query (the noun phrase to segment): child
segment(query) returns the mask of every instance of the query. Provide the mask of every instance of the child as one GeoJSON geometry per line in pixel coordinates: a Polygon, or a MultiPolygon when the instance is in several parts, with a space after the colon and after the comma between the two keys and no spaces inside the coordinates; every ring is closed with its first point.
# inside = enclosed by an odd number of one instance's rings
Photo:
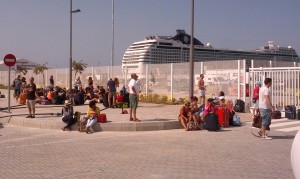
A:
{"type": "Polygon", "coordinates": [[[117,97],[117,102],[124,102],[124,94],[122,90],[121,90],[117,97]]]}
{"type": "Polygon", "coordinates": [[[196,123],[197,128],[199,129],[201,128],[199,124],[199,119],[200,109],[199,109],[197,104],[198,100],[199,99],[195,96],[191,97],[191,115],[189,121],[193,121],[192,120],[196,123]]]}
{"type": "Polygon", "coordinates": [[[213,100],[213,98],[209,98],[207,101],[207,104],[206,102],[204,110],[201,114],[200,112],[200,116],[202,119],[202,121],[205,121],[205,117],[208,113],[215,112],[215,105],[213,103],[214,98],[213,100]]]}

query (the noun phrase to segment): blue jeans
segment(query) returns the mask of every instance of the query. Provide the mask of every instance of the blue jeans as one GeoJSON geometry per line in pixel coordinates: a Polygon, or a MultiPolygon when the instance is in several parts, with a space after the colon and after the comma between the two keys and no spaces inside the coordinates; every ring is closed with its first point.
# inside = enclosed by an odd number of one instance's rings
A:
{"type": "Polygon", "coordinates": [[[259,108],[262,120],[262,127],[266,127],[267,126],[271,123],[271,111],[272,110],[268,109],[259,108]]]}

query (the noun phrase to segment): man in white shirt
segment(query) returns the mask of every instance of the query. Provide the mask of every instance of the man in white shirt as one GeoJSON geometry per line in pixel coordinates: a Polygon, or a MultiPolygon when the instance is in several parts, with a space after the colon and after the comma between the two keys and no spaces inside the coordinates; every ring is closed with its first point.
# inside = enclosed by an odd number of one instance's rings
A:
{"type": "Polygon", "coordinates": [[[266,130],[267,126],[269,126],[271,122],[271,114],[275,112],[275,110],[271,102],[270,95],[270,88],[272,84],[272,79],[270,78],[266,78],[264,81],[265,86],[261,87],[259,91],[259,108],[262,120],[262,129],[261,127],[262,139],[272,140],[270,139],[273,139],[267,136],[266,135],[266,130]]]}
{"type": "Polygon", "coordinates": [[[131,77],[132,78],[128,85],[129,89],[129,93],[130,109],[130,121],[139,122],[140,122],[140,120],[136,118],[136,112],[138,105],[138,98],[140,87],[137,81],[138,76],[134,73],[133,74],[132,72],[131,77]]]}

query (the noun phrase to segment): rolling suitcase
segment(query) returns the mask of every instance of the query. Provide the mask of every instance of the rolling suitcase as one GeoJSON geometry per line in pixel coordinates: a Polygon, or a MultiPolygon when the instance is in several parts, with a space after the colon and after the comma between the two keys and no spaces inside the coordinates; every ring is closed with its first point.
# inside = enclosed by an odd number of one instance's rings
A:
{"type": "Polygon", "coordinates": [[[281,119],[281,112],[277,110],[278,111],[274,111],[276,112],[272,114],[272,119],[281,119]]]}
{"type": "Polygon", "coordinates": [[[286,106],[285,107],[285,118],[292,119],[296,119],[296,107],[293,105],[288,105],[286,106]]]}
{"type": "Polygon", "coordinates": [[[220,126],[225,127],[229,127],[229,110],[225,107],[218,107],[218,108],[215,113],[217,114],[219,123],[220,123],[220,126]]]}
{"type": "Polygon", "coordinates": [[[204,126],[206,130],[211,131],[217,131],[221,128],[220,127],[218,119],[218,116],[214,113],[208,113],[205,118],[205,122],[204,126]]]}

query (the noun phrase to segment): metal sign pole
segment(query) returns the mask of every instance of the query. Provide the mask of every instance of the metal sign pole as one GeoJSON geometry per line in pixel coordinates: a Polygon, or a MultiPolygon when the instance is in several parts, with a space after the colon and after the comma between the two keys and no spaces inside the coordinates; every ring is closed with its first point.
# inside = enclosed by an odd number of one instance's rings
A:
{"type": "Polygon", "coordinates": [[[10,81],[11,77],[11,67],[9,66],[8,82],[8,112],[10,112],[10,89],[11,79],[10,81]]]}

